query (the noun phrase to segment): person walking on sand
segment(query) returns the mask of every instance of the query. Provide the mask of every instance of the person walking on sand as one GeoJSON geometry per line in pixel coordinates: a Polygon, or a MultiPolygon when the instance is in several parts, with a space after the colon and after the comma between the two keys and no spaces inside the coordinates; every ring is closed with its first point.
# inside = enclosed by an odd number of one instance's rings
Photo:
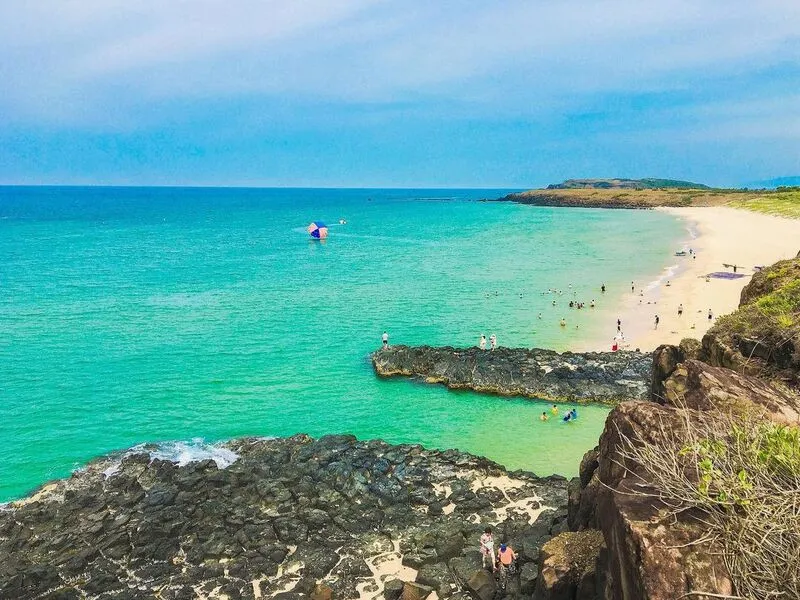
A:
{"type": "Polygon", "coordinates": [[[496,349],[497,345],[497,339],[495,333],[491,334],[489,339],[490,343],[490,348],[493,352],[496,349]]]}
{"type": "Polygon", "coordinates": [[[677,313],[679,317],[682,316],[683,312],[683,307],[682,303],[680,303],[678,308],[677,313]]]}
{"type": "Polygon", "coordinates": [[[486,338],[484,334],[481,334],[479,342],[479,346],[480,350],[485,350],[486,348],[486,338]]]}
{"type": "Polygon", "coordinates": [[[389,336],[388,334],[385,330],[382,335],[382,345],[384,349],[388,348],[389,336]]]}
{"type": "Polygon", "coordinates": [[[618,317],[617,322],[617,331],[620,332],[621,330],[621,321],[618,317]]]}
{"type": "Polygon", "coordinates": [[[713,314],[711,309],[709,309],[708,312],[708,320],[710,323],[713,319],[713,314]]]}
{"type": "Polygon", "coordinates": [[[660,320],[658,315],[655,315],[654,325],[654,329],[656,329],[657,330],[659,323],[660,320]]]}
{"type": "Polygon", "coordinates": [[[633,293],[635,292],[635,288],[633,280],[631,283],[631,292],[633,293]]]}
{"type": "Polygon", "coordinates": [[[480,539],[480,549],[482,556],[482,567],[485,568],[489,562],[493,572],[496,570],[495,556],[494,551],[494,541],[491,527],[486,527],[480,539]]]}

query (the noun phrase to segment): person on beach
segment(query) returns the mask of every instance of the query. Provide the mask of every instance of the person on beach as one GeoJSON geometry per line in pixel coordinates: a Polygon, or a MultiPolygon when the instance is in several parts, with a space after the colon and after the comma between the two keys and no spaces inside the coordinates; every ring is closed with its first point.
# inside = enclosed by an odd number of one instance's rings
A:
{"type": "Polygon", "coordinates": [[[494,541],[491,527],[486,527],[480,539],[480,549],[482,556],[482,565],[485,569],[488,561],[490,563],[493,573],[496,569],[496,566],[494,552],[494,541]]]}
{"type": "Polygon", "coordinates": [[[713,320],[713,316],[712,311],[710,308],[708,311],[708,320],[709,322],[713,320]]]}
{"type": "Polygon", "coordinates": [[[560,322],[560,326],[562,327],[566,327],[566,322],[565,318],[562,318],[560,322]]]}
{"type": "Polygon", "coordinates": [[[382,342],[383,348],[388,348],[389,337],[387,332],[385,330],[382,335],[382,342]]]}
{"type": "Polygon", "coordinates": [[[660,320],[658,315],[655,315],[654,328],[655,329],[657,329],[659,324],[659,322],[660,320]]]}
{"type": "Polygon", "coordinates": [[[605,293],[606,289],[606,287],[604,283],[602,283],[601,286],[601,293],[605,293]]]}
{"type": "Polygon", "coordinates": [[[479,347],[482,351],[486,349],[486,338],[484,334],[481,334],[479,342],[479,347]]]}
{"type": "Polygon", "coordinates": [[[551,413],[554,415],[558,415],[559,411],[557,406],[558,405],[554,404],[551,409],[551,413]]]}
{"type": "Polygon", "coordinates": [[[595,301],[593,298],[590,303],[590,308],[595,308],[595,301]]]}
{"type": "Polygon", "coordinates": [[[678,308],[677,313],[679,317],[682,316],[683,312],[683,307],[682,303],[680,303],[678,308]]]}
{"type": "Polygon", "coordinates": [[[543,411],[540,417],[540,421],[544,422],[549,420],[549,417],[546,412],[547,411],[543,411]]]}
{"type": "Polygon", "coordinates": [[[633,293],[635,292],[635,288],[633,280],[631,283],[631,292],[633,293]]]}
{"type": "Polygon", "coordinates": [[[490,347],[492,351],[496,349],[497,345],[497,339],[495,334],[494,333],[490,335],[490,347]]]}
{"type": "Polygon", "coordinates": [[[621,330],[621,321],[618,317],[617,322],[617,331],[620,332],[621,330]]]}

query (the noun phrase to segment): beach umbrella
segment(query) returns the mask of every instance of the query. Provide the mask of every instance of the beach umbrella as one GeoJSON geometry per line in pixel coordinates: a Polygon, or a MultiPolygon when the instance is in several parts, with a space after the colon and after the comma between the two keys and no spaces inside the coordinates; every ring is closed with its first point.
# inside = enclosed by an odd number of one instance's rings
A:
{"type": "Polygon", "coordinates": [[[315,221],[310,224],[307,229],[310,236],[315,239],[325,239],[328,234],[328,229],[324,222],[315,221]]]}

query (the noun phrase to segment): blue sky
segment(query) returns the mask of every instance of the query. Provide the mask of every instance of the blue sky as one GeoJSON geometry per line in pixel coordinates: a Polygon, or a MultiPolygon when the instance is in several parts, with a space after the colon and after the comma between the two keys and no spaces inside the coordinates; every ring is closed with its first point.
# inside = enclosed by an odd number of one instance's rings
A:
{"type": "Polygon", "coordinates": [[[586,0],[423,1],[345,0],[263,1],[248,0],[29,0],[0,3],[0,183],[47,184],[506,187],[534,187],[571,177],[660,176],[731,186],[800,173],[800,2],[796,0],[586,0]]]}

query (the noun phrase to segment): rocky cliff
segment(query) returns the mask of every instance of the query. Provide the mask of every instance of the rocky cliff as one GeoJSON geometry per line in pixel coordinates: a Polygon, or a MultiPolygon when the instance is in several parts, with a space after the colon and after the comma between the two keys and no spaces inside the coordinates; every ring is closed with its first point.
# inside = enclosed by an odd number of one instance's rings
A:
{"type": "Polygon", "coordinates": [[[441,383],[452,389],[469,389],[486,393],[561,401],[614,403],[632,399],[644,399],[648,397],[652,368],[652,360],[649,354],[623,351],[619,352],[559,353],[548,350],[499,348],[493,351],[485,351],[475,348],[393,346],[376,352],[371,357],[377,375],[386,377],[399,375],[419,377],[430,383],[441,383]]]}
{"type": "Polygon", "coordinates": [[[792,558],[800,545],[800,486],[799,442],[800,398],[798,391],[797,328],[800,323],[800,295],[796,294],[800,273],[797,258],[768,267],[744,289],[739,310],[721,320],[701,341],[685,340],[678,346],[662,346],[653,353],[652,401],[622,403],[611,412],[597,448],[585,454],[578,477],[569,483],[569,528],[589,540],[596,531],[602,534],[603,545],[584,544],[571,551],[564,533],[545,544],[537,599],[574,598],[581,600],[664,600],[676,598],[728,598],[797,597],[800,592],[800,563],[792,558]],[[764,549],[762,567],[743,574],[742,566],[764,549]],[[759,488],[758,477],[772,486],[777,479],[788,483],[763,494],[759,488]],[[750,468],[735,467],[729,480],[721,473],[751,456],[750,468]],[[559,554],[544,554],[553,547],[566,549],[559,554]]]}
{"type": "Polygon", "coordinates": [[[0,512],[0,599],[271,598],[281,599],[424,598],[435,592],[439,598],[496,598],[529,596],[535,587],[540,547],[554,534],[566,528],[566,481],[557,477],[541,479],[524,472],[509,473],[492,461],[454,451],[427,451],[418,446],[392,446],[379,441],[361,442],[350,436],[331,436],[315,440],[303,435],[285,439],[246,439],[229,442],[219,449],[227,458],[220,466],[212,459],[180,465],[165,459],[156,446],[98,460],[66,480],[50,483],[26,499],[3,506],[0,512]],[[481,568],[478,539],[486,525],[494,525],[496,542],[508,541],[519,554],[520,569],[501,591],[490,573],[481,568]]]}

